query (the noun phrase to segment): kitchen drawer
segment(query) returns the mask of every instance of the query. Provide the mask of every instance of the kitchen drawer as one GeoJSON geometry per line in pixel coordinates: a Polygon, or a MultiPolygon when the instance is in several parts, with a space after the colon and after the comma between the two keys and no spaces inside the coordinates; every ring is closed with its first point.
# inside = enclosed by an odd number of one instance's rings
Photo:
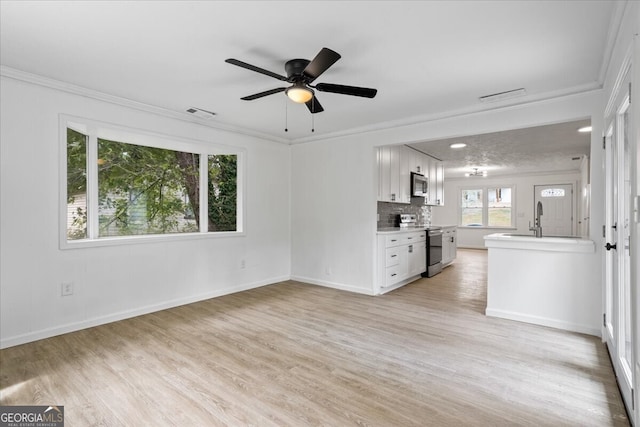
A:
{"type": "Polygon", "coordinates": [[[421,231],[409,232],[397,233],[385,236],[385,247],[388,248],[397,246],[402,245],[412,244],[426,241],[427,232],[423,230],[421,231]]]}
{"type": "Polygon", "coordinates": [[[403,236],[404,242],[403,244],[413,244],[421,242],[426,242],[426,231],[420,231],[422,232],[417,232],[407,233],[403,236]]]}
{"type": "Polygon", "coordinates": [[[404,248],[402,247],[391,247],[393,248],[386,249],[386,256],[385,267],[389,267],[393,266],[398,265],[400,261],[401,253],[402,252],[404,248]]]}
{"type": "Polygon", "coordinates": [[[388,248],[398,246],[404,244],[406,244],[404,238],[404,234],[397,233],[399,234],[394,234],[385,236],[385,247],[388,248]]]}
{"type": "Polygon", "coordinates": [[[401,269],[399,265],[391,267],[387,268],[386,269],[385,287],[388,287],[393,285],[399,282],[403,279],[401,269]]]}

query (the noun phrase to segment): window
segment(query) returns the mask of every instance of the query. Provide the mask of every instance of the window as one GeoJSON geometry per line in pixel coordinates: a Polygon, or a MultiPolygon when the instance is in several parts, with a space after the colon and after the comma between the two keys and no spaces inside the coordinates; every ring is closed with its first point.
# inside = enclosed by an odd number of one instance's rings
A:
{"type": "Polygon", "coordinates": [[[460,225],[465,226],[483,226],[483,189],[470,189],[461,191],[462,196],[461,201],[461,218],[460,225]]]}
{"type": "Polygon", "coordinates": [[[545,189],[541,191],[541,197],[545,198],[550,197],[564,197],[565,195],[565,190],[562,188],[548,188],[550,189],[545,189]]]}
{"type": "Polygon", "coordinates": [[[459,225],[469,227],[494,227],[498,228],[503,227],[515,227],[514,209],[512,198],[515,192],[514,187],[508,186],[503,187],[479,187],[460,190],[460,216],[459,225]]]}
{"type": "Polygon", "coordinates": [[[512,214],[511,191],[511,187],[501,187],[497,188],[488,188],[487,191],[488,200],[487,207],[487,225],[490,227],[510,227],[512,224],[512,214]]]}
{"type": "Polygon", "coordinates": [[[61,240],[63,247],[71,243],[123,240],[141,236],[192,235],[242,231],[239,192],[240,153],[233,150],[217,150],[202,144],[171,139],[165,136],[134,133],[127,130],[103,126],[98,123],[71,120],[62,118],[65,133],[63,145],[66,184],[64,193],[64,236],[61,240]]]}

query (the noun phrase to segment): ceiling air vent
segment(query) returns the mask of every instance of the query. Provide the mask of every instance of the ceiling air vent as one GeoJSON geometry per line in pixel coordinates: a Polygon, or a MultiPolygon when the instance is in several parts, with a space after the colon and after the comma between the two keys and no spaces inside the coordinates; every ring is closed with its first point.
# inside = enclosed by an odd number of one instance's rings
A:
{"type": "Polygon", "coordinates": [[[516,89],[498,93],[482,96],[478,99],[482,102],[494,102],[506,99],[522,96],[526,95],[526,92],[524,88],[516,89]]]}
{"type": "Polygon", "coordinates": [[[185,111],[197,117],[204,119],[209,119],[213,118],[216,114],[216,113],[202,109],[193,107],[190,107],[185,111]]]}

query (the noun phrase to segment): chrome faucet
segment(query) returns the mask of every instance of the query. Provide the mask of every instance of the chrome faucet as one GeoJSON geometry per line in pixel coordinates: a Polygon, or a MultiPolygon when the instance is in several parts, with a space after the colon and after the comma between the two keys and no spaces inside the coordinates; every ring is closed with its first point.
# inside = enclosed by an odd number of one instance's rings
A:
{"type": "Polygon", "coordinates": [[[541,218],[540,218],[543,214],[543,209],[542,204],[539,200],[537,203],[536,209],[536,213],[535,222],[533,227],[531,226],[531,222],[529,222],[529,230],[535,232],[535,237],[537,238],[541,238],[542,236],[541,218]]]}

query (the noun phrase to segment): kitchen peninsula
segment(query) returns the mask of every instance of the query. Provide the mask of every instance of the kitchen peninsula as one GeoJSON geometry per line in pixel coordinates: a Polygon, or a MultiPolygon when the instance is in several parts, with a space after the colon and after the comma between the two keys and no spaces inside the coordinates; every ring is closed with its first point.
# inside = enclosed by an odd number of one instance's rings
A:
{"type": "Polygon", "coordinates": [[[537,238],[533,236],[496,233],[484,237],[488,253],[488,282],[486,315],[525,322],[594,335],[600,335],[600,326],[597,318],[592,315],[598,312],[601,303],[592,291],[582,288],[592,281],[593,267],[599,260],[595,254],[595,242],[578,237],[547,237],[537,238]]]}

